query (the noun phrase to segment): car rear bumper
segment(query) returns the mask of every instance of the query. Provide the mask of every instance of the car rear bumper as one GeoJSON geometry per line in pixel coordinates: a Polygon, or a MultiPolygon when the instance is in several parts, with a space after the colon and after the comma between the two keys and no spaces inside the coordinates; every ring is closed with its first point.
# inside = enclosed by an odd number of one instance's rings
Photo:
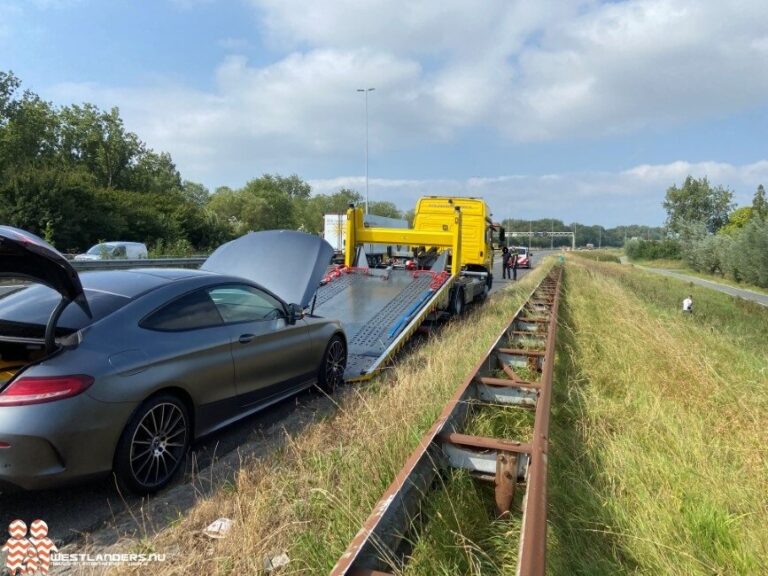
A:
{"type": "Polygon", "coordinates": [[[110,404],[99,402],[89,397],[87,393],[70,399],[35,405],[0,408],[0,443],[9,447],[0,448],[0,493],[12,488],[28,490],[42,489],[109,473],[112,467],[114,451],[121,432],[134,408],[134,404],[110,404]]]}

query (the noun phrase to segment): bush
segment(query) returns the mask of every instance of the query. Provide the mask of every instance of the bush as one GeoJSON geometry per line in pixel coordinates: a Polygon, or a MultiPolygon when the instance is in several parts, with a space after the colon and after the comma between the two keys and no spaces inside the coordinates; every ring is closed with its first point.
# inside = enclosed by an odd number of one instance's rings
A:
{"type": "Polygon", "coordinates": [[[681,245],[679,241],[668,239],[658,241],[656,240],[649,241],[636,238],[628,241],[625,245],[625,252],[629,258],[634,260],[679,259],[682,257],[681,245]]]}
{"type": "Polygon", "coordinates": [[[729,236],[719,235],[709,235],[698,241],[688,244],[685,249],[685,259],[694,270],[723,276],[726,272],[725,267],[725,262],[728,262],[731,254],[731,247],[732,241],[729,236]]]}
{"type": "Polygon", "coordinates": [[[732,231],[728,234],[709,235],[687,244],[684,251],[685,260],[694,270],[728,277],[762,287],[768,287],[768,223],[758,218],[752,220],[737,232],[732,231]]]}
{"type": "Polygon", "coordinates": [[[730,275],[739,280],[763,287],[768,287],[768,222],[758,219],[752,219],[733,240],[730,258],[728,263],[730,275]]]}

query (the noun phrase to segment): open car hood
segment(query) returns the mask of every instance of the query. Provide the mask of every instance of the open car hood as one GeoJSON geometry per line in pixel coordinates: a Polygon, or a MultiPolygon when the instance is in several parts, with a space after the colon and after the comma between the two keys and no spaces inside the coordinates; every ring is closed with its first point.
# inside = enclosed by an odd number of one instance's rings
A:
{"type": "Polygon", "coordinates": [[[251,233],[222,245],[206,260],[201,269],[221,274],[238,276],[256,282],[288,303],[300,304],[303,308],[308,307],[326,271],[333,254],[333,247],[322,238],[301,232],[282,230],[271,230],[251,233]]]}
{"type": "Polygon", "coordinates": [[[90,318],[91,314],[78,274],[64,256],[49,244],[34,234],[8,226],[0,226],[0,277],[24,278],[47,285],[61,294],[63,298],[77,303],[90,318]]]}

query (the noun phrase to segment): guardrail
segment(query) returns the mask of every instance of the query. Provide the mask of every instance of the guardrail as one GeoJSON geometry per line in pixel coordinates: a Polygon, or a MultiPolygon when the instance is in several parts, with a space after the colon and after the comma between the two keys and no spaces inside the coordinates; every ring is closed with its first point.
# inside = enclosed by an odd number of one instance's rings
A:
{"type": "Polygon", "coordinates": [[[86,261],[70,261],[71,265],[78,271],[111,270],[121,270],[135,268],[199,268],[205,261],[206,257],[194,257],[190,258],[164,258],[142,259],[118,259],[86,261]]]}
{"type": "Polygon", "coordinates": [[[524,576],[544,576],[546,569],[546,515],[548,432],[562,266],[557,266],[534,290],[486,355],[462,384],[428,432],[423,437],[331,572],[331,576],[390,576],[401,573],[407,558],[406,550],[418,535],[412,533],[422,513],[421,501],[429,497],[430,491],[446,484],[435,480],[451,468],[468,470],[474,478],[495,484],[496,513],[500,516],[510,514],[516,484],[523,481],[527,485],[523,505],[517,574],[524,576]],[[473,409],[493,410],[496,406],[509,406],[535,411],[533,438],[522,440],[481,437],[462,433],[471,419],[473,409]],[[522,369],[539,377],[521,378],[522,369]]]}

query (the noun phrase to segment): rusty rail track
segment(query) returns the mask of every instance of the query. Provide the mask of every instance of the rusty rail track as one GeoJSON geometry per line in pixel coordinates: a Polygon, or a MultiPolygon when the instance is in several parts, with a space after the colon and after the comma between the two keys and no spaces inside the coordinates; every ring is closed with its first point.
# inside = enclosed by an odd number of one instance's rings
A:
{"type": "Polygon", "coordinates": [[[557,266],[536,287],[488,352],[446,405],[437,420],[421,440],[331,572],[331,576],[386,576],[402,570],[406,562],[413,529],[421,515],[421,502],[444,483],[437,481],[444,472],[452,468],[468,470],[474,478],[494,484],[496,515],[510,514],[517,483],[525,483],[526,487],[522,508],[522,524],[517,574],[521,576],[540,576],[546,572],[546,522],[548,434],[558,309],[562,267],[557,266]],[[500,405],[535,410],[533,438],[522,440],[472,436],[463,433],[475,409],[492,410],[500,405]],[[527,380],[518,374],[522,368],[541,377],[527,380]]]}

